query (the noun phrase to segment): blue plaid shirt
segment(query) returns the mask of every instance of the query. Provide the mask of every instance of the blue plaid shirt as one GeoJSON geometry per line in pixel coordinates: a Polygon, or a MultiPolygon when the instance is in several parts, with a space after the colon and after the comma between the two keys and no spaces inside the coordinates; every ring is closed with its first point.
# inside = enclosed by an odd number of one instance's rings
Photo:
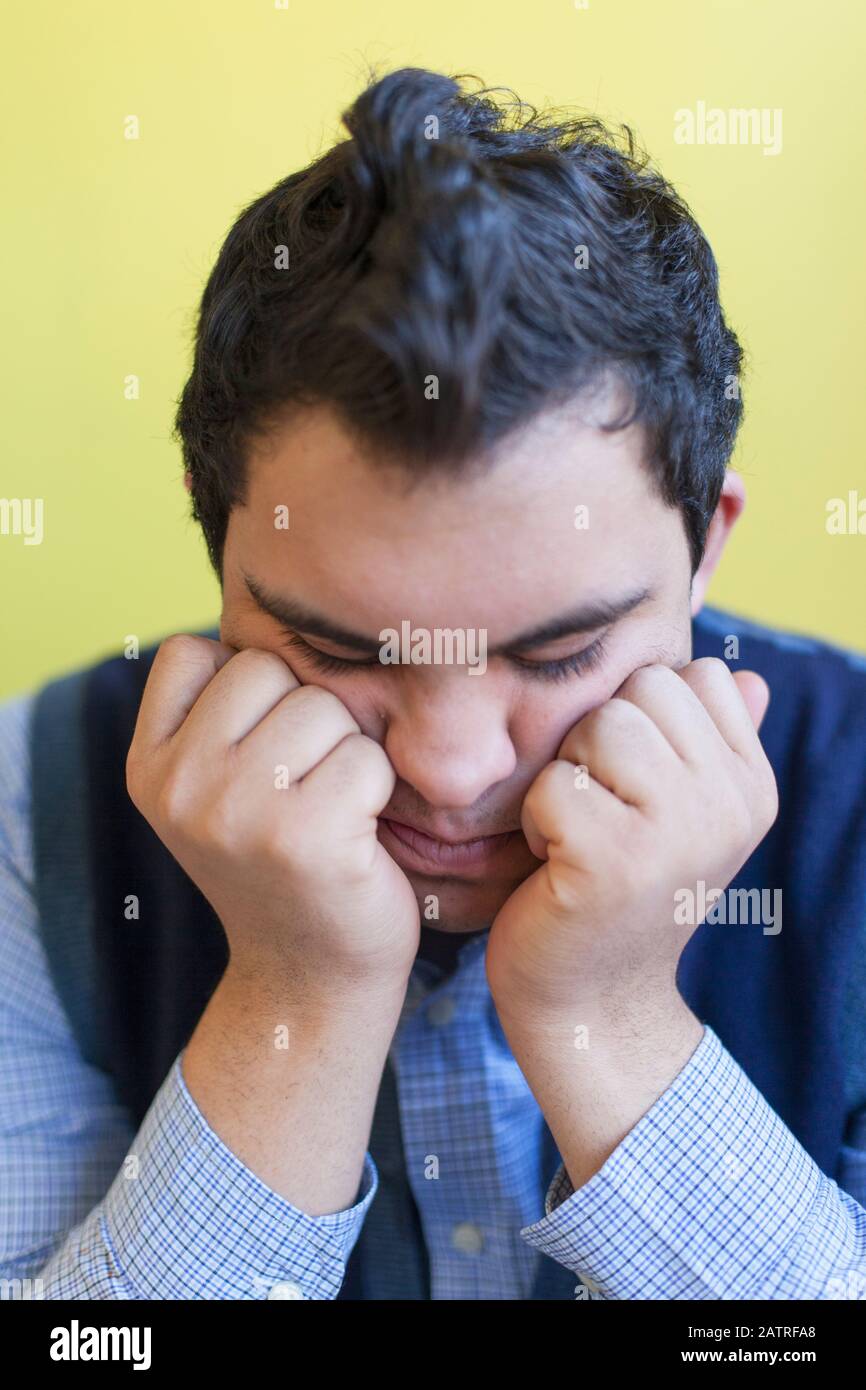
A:
{"type": "MultiPolygon", "coordinates": [[[[531,1292],[540,1250],[562,1263],[593,1299],[866,1299],[866,1110],[851,1145],[840,1154],[839,1184],[822,1173],[708,1026],[688,1063],[592,1178],[576,1192],[561,1166],[540,1205],[542,1114],[506,1043],[483,970],[487,932],[468,939],[450,976],[425,959],[416,961],[391,1053],[396,1074],[407,1172],[423,1225],[434,1299],[525,1299],[531,1292]],[[433,1155],[459,1180],[437,1182],[433,1155]]],[[[312,1218],[273,1191],[240,1161],[209,1126],[185,1085],[181,1050],[136,1134],[108,1076],[83,1061],[54,988],[38,932],[29,826],[28,698],[0,708],[0,1280],[33,1280],[34,1293],[48,1299],[333,1299],[379,1183],[368,1151],[355,1206],[312,1218]]]]}

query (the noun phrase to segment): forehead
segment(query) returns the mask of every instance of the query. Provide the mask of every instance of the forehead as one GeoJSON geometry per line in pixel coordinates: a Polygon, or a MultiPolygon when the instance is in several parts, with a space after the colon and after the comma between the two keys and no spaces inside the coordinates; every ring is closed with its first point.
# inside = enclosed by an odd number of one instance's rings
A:
{"type": "Polygon", "coordinates": [[[331,614],[352,613],[354,627],[375,632],[402,616],[420,625],[484,626],[512,631],[576,600],[606,599],[657,578],[666,555],[688,551],[680,513],[663,502],[642,462],[643,434],[638,425],[607,433],[597,423],[611,408],[611,396],[593,406],[571,404],[540,416],[498,446],[482,470],[416,476],[383,464],[358,444],[326,407],[309,408],[273,431],[249,461],[247,504],[232,511],[226,548],[226,571],[237,565],[276,591],[305,599],[331,614]],[[289,529],[274,526],[278,508],[288,508],[289,529]]]}

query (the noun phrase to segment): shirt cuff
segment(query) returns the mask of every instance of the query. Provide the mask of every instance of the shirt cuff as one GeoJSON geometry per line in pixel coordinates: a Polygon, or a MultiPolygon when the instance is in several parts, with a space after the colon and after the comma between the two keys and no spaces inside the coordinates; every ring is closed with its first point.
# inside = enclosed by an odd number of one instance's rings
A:
{"type": "Polygon", "coordinates": [[[794,1238],[801,1234],[827,1180],[707,1024],[702,1041],[672,1083],[596,1172],[576,1193],[562,1164],[546,1194],[544,1218],[520,1231],[528,1243],[574,1272],[593,1294],[603,1299],[747,1299],[761,1296],[762,1275],[778,1262],[794,1238]]]}
{"type": "Polygon", "coordinates": [[[343,1281],[346,1264],[378,1187],[378,1172],[369,1151],[365,1155],[357,1202],[349,1209],[313,1217],[293,1206],[247,1168],[207,1123],[187,1087],[181,1069],[182,1051],[158,1092],[104,1201],[105,1232],[118,1269],[142,1298],[264,1300],[271,1298],[334,1299],[343,1281]]]}

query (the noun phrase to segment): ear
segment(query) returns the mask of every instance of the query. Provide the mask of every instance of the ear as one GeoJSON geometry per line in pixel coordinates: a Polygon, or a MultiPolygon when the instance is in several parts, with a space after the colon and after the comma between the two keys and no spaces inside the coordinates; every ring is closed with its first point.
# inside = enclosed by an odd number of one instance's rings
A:
{"type": "Polygon", "coordinates": [[[184,474],[184,484],[187,491],[191,493],[192,486],[192,482],[191,473],[187,470],[184,474]]]}
{"type": "Polygon", "coordinates": [[[702,606],[709,581],[717,566],[734,525],[744,509],[746,499],[743,481],[732,469],[727,469],[721,495],[708,529],[705,548],[702,560],[692,579],[691,594],[691,616],[695,616],[702,606]]]}

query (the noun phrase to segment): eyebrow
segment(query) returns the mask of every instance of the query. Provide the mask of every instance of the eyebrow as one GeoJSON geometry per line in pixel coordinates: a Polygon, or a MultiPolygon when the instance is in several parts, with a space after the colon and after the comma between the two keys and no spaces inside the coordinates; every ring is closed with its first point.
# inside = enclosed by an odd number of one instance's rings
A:
{"type": "MultiPolygon", "coordinates": [[[[488,650],[488,656],[524,651],[568,636],[584,634],[612,624],[633,611],[652,596],[652,589],[645,587],[615,600],[600,600],[589,603],[519,634],[508,641],[488,650]]],[[[271,594],[252,577],[242,572],[247,590],[259,609],[284,626],[304,634],[314,635],[368,656],[379,656],[381,641],[342,627],[314,610],[286,597],[271,594]]]]}

